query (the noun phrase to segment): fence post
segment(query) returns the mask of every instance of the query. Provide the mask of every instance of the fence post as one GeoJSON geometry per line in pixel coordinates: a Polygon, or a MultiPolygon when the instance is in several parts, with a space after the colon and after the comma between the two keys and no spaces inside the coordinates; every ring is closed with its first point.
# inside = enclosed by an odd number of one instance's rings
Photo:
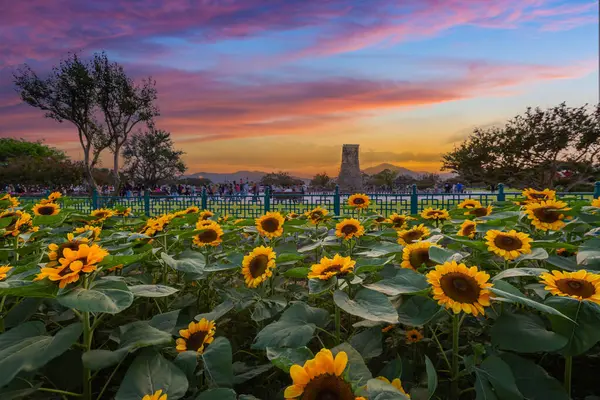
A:
{"type": "Polygon", "coordinates": [[[593,195],[594,199],[596,199],[600,198],[600,181],[596,181],[598,182],[595,182],[594,194],[593,195]]]}
{"type": "Polygon", "coordinates": [[[271,195],[269,186],[265,186],[264,197],[264,212],[266,213],[270,211],[270,195],[271,195]]]}
{"type": "Polygon", "coordinates": [[[150,191],[147,189],[145,189],[144,192],[144,211],[146,216],[150,217],[150,191]]]}
{"type": "Polygon", "coordinates": [[[503,183],[499,183],[498,186],[497,202],[501,202],[505,201],[506,197],[505,199],[504,187],[503,183]]]}
{"type": "Polygon", "coordinates": [[[417,188],[416,184],[413,184],[412,187],[411,195],[410,210],[411,214],[418,214],[418,199],[417,188]]]}
{"type": "Polygon", "coordinates": [[[93,189],[92,190],[92,210],[95,210],[99,208],[98,205],[98,193],[95,188],[93,189]]]}
{"type": "Polygon", "coordinates": [[[201,206],[202,210],[207,210],[207,192],[206,187],[203,187],[201,193],[201,206]]]}
{"type": "Polygon", "coordinates": [[[335,186],[334,197],[334,205],[333,203],[334,209],[334,214],[337,216],[341,215],[340,214],[340,195],[339,186],[337,185],[335,186]]]}

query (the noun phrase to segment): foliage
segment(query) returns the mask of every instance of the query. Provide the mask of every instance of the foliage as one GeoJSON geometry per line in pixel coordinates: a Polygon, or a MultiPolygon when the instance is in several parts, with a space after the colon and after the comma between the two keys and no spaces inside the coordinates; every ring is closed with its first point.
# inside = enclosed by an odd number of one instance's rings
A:
{"type": "Polygon", "coordinates": [[[8,164],[8,160],[20,157],[45,158],[48,157],[57,160],[64,160],[67,158],[63,151],[57,149],[46,145],[40,141],[32,142],[23,139],[5,138],[0,138],[0,164],[4,166],[8,164]]]}
{"type": "Polygon", "coordinates": [[[268,173],[262,177],[260,182],[262,185],[288,187],[297,185],[301,185],[304,183],[302,180],[292,177],[289,173],[280,171],[278,172],[268,173]]]}
{"type": "Polygon", "coordinates": [[[579,184],[592,182],[600,177],[600,104],[593,107],[584,106],[572,108],[563,103],[545,110],[528,108],[523,115],[519,115],[508,121],[504,127],[494,127],[486,129],[476,128],[472,135],[452,151],[443,155],[443,169],[456,172],[465,180],[472,183],[483,183],[487,185],[502,181],[515,187],[538,186],[553,187],[559,179],[567,190],[579,184]]]}
{"type": "MultiPolygon", "coordinates": [[[[18,205],[18,199],[3,196],[0,206],[0,398],[36,400],[62,398],[136,400],[166,394],[168,399],[277,399],[299,393],[317,397],[382,399],[554,399],[584,398],[595,391],[600,342],[600,200],[563,199],[566,204],[552,203],[543,215],[528,212],[545,206],[540,196],[555,197],[552,191],[525,192],[522,199],[494,204],[490,215],[479,217],[460,207],[432,220],[428,214],[411,216],[404,230],[423,224],[428,231],[414,243],[402,246],[391,221],[382,219],[368,208],[348,211],[365,233],[347,240],[335,235],[338,218],[327,215],[314,224],[305,216],[285,217],[272,213],[255,220],[236,220],[208,214],[195,207],[152,218],[104,209],[83,216],[71,207],[75,200],[53,194],[35,207],[18,205]],[[501,239],[513,230],[520,232],[519,253],[510,254],[516,242],[501,239]],[[460,235],[459,228],[467,219],[477,225],[473,236],[460,235]],[[554,219],[554,230],[537,229],[534,218],[554,219]],[[33,215],[44,207],[59,211],[54,215],[33,215]]],[[[482,208],[475,199],[460,206],[482,208]]]]}
{"type": "Polygon", "coordinates": [[[385,169],[380,172],[370,176],[368,183],[371,185],[378,187],[384,190],[386,189],[391,190],[394,186],[395,182],[398,177],[398,171],[393,171],[389,169],[385,169]]]}
{"type": "Polygon", "coordinates": [[[315,190],[333,190],[335,186],[334,180],[325,172],[314,175],[310,182],[310,187],[315,190]]]}
{"type": "Polygon", "coordinates": [[[138,182],[146,187],[152,187],[165,180],[170,180],[184,173],[186,169],[185,165],[181,159],[184,152],[173,148],[173,143],[169,132],[152,128],[147,131],[134,134],[126,144],[123,153],[125,164],[124,168],[125,172],[133,181],[138,182]]]}

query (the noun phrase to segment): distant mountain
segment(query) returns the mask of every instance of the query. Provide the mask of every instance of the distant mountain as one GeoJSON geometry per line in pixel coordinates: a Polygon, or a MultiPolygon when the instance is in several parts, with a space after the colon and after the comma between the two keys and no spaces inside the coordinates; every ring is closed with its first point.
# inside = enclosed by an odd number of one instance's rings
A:
{"type": "MultiPolygon", "coordinates": [[[[383,163],[375,166],[364,169],[363,172],[370,175],[376,174],[386,169],[388,169],[399,173],[399,175],[405,175],[410,176],[414,178],[418,178],[425,174],[427,174],[430,172],[422,171],[413,171],[406,168],[402,167],[389,163],[383,163]]],[[[445,172],[446,173],[436,172],[441,178],[450,178],[456,174],[445,172]]]]}
{"type": "MultiPolygon", "coordinates": [[[[235,181],[239,183],[240,179],[244,182],[248,181],[252,182],[256,182],[260,181],[263,176],[267,174],[267,172],[259,171],[238,171],[231,173],[219,173],[201,172],[188,175],[185,175],[184,178],[203,178],[210,179],[214,183],[222,183],[235,181]]],[[[307,180],[307,177],[294,177],[298,179],[307,180]]]]}

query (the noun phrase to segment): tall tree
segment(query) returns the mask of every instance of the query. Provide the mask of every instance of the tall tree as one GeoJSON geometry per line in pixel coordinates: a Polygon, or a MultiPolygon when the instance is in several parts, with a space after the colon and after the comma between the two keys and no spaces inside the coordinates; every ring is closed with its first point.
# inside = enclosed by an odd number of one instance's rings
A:
{"type": "Polygon", "coordinates": [[[113,154],[113,174],[115,194],[119,192],[120,184],[119,164],[122,146],[126,143],[132,129],[140,123],[144,123],[153,128],[153,118],[159,115],[158,109],[154,103],[157,98],[157,92],[155,86],[155,81],[150,78],[142,81],[141,85],[136,85],[132,79],[126,75],[124,68],[120,64],[109,61],[105,52],[94,54],[93,65],[93,77],[97,86],[97,103],[104,116],[104,120],[110,149],[113,154]]]}
{"type": "Polygon", "coordinates": [[[335,183],[331,177],[329,177],[327,173],[323,172],[315,175],[310,182],[310,187],[317,190],[330,190],[335,187],[335,183]]]}
{"type": "Polygon", "coordinates": [[[302,185],[304,183],[302,180],[292,177],[289,173],[280,171],[278,172],[268,173],[261,178],[261,184],[264,185],[279,186],[286,187],[298,185],[302,185]]]}
{"type": "Polygon", "coordinates": [[[32,106],[46,111],[45,116],[61,123],[67,121],[75,125],[83,152],[84,158],[83,162],[86,176],[90,188],[97,189],[92,172],[94,166],[98,161],[101,151],[108,146],[102,125],[96,118],[97,88],[92,72],[91,64],[82,60],[75,54],[72,54],[60,61],[59,65],[54,67],[47,78],[42,79],[26,64],[18,69],[14,76],[14,83],[23,101],[32,106]]]}
{"type": "Polygon", "coordinates": [[[172,179],[184,173],[187,168],[181,158],[184,153],[183,151],[175,150],[169,132],[151,128],[147,131],[133,134],[126,143],[123,150],[125,172],[133,181],[146,187],[153,187],[162,181],[172,179]]]}
{"type": "Polygon", "coordinates": [[[476,129],[472,135],[452,151],[443,155],[443,169],[457,172],[460,177],[468,182],[490,184],[502,181],[516,187],[532,186],[543,187],[553,187],[559,178],[559,171],[568,169],[570,173],[566,190],[583,183],[591,182],[598,177],[600,170],[600,103],[594,107],[585,106],[572,108],[563,103],[545,110],[528,108],[525,113],[509,120],[503,128],[476,129]]]}
{"type": "Polygon", "coordinates": [[[378,173],[371,176],[369,182],[371,185],[379,188],[392,190],[394,186],[395,181],[398,176],[398,172],[386,168],[378,173]]]}
{"type": "Polygon", "coordinates": [[[40,141],[32,142],[23,139],[5,138],[0,138],[0,163],[3,163],[10,159],[21,157],[53,157],[59,159],[66,159],[67,157],[63,151],[46,145],[40,141]]]}

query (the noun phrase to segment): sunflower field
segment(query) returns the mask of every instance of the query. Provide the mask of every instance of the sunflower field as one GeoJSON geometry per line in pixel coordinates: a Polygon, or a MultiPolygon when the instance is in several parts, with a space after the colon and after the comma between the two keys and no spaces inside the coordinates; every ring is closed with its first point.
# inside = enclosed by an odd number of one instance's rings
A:
{"type": "Polygon", "coordinates": [[[85,215],[73,208],[73,201],[56,192],[34,205],[21,205],[18,198],[0,194],[0,399],[232,400],[273,399],[332,400],[448,399],[517,400],[599,399],[600,391],[600,200],[557,199],[555,191],[526,189],[519,199],[485,206],[475,199],[466,199],[454,210],[427,208],[417,215],[394,214],[384,217],[370,210],[370,198],[362,194],[351,195],[345,207],[352,212],[340,218],[319,207],[301,215],[269,212],[257,219],[235,219],[193,207],[152,218],[132,214],[130,208],[99,209],[85,215]]]}

